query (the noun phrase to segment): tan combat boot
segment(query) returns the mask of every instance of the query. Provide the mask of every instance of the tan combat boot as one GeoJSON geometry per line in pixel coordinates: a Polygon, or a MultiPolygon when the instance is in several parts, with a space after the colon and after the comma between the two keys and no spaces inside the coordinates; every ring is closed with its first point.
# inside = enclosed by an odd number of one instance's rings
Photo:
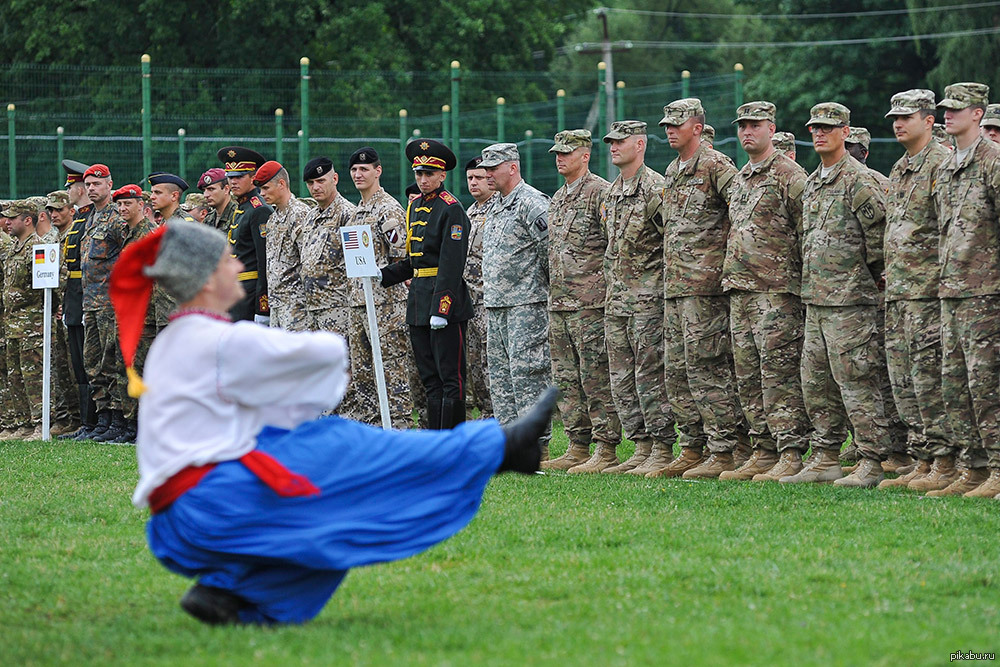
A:
{"type": "Polygon", "coordinates": [[[31,433],[31,435],[26,439],[34,441],[39,441],[43,439],[43,430],[41,424],[35,426],[31,433]]]}
{"type": "Polygon", "coordinates": [[[62,421],[58,421],[50,426],[50,435],[55,436],[62,435],[73,432],[80,426],[78,425],[74,425],[68,422],[62,421]]]}
{"type": "Polygon", "coordinates": [[[546,470],[554,470],[565,471],[587,461],[590,456],[590,450],[589,445],[575,444],[571,443],[564,454],[558,458],[542,461],[539,469],[546,470]]]}
{"type": "Polygon", "coordinates": [[[658,442],[653,444],[650,452],[644,461],[639,465],[625,473],[631,475],[644,476],[650,472],[664,468],[671,462],[673,457],[672,448],[672,444],[662,444],[658,442]]]}
{"type": "Polygon", "coordinates": [[[615,448],[605,443],[597,443],[595,450],[592,456],[585,462],[568,469],[568,473],[573,474],[588,474],[599,473],[611,466],[618,464],[618,459],[616,453],[615,448]]]}
{"type": "Polygon", "coordinates": [[[869,488],[877,486],[884,478],[884,474],[881,466],[881,462],[875,459],[863,458],[859,463],[855,471],[846,477],[833,481],[834,485],[846,487],[850,487],[869,488]]]}
{"type": "Polygon", "coordinates": [[[613,474],[624,473],[634,469],[643,463],[649,456],[652,450],[652,443],[648,441],[640,441],[635,443],[635,449],[633,455],[625,461],[601,470],[602,474],[613,474]]]}
{"type": "Polygon", "coordinates": [[[720,480],[727,481],[745,481],[753,479],[756,475],[766,473],[774,467],[779,461],[778,455],[776,451],[760,449],[754,449],[749,459],[740,466],[734,470],[722,472],[719,477],[720,480]]]}
{"type": "Polygon", "coordinates": [[[852,444],[839,453],[839,459],[851,463],[856,463],[859,461],[860,457],[857,447],[852,440],[852,444]]]}
{"type": "Polygon", "coordinates": [[[11,440],[30,440],[35,430],[30,426],[26,425],[17,428],[13,432],[11,436],[11,440]]]}
{"type": "Polygon", "coordinates": [[[843,477],[844,475],[840,465],[836,450],[815,449],[805,463],[801,471],[793,475],[780,478],[778,482],[787,484],[794,483],[816,483],[831,482],[843,477]]]}
{"type": "Polygon", "coordinates": [[[879,483],[878,488],[883,489],[895,487],[907,487],[911,482],[921,478],[930,473],[931,467],[931,462],[920,458],[911,472],[897,477],[893,479],[885,479],[879,483]]]}
{"type": "Polygon", "coordinates": [[[932,463],[930,471],[926,476],[909,482],[907,488],[921,492],[934,491],[946,488],[959,477],[961,471],[956,468],[954,455],[937,456],[932,463]]]}
{"type": "Polygon", "coordinates": [[[801,452],[793,449],[786,449],[781,454],[777,462],[770,470],[753,476],[752,481],[766,481],[777,482],[783,477],[795,475],[802,470],[803,465],[801,452]]]}
{"type": "Polygon", "coordinates": [[[889,454],[886,460],[881,462],[881,467],[884,473],[894,473],[904,475],[909,473],[914,462],[911,456],[904,454],[894,452],[889,454]],[[900,469],[905,469],[901,473],[900,469]]]}
{"type": "Polygon", "coordinates": [[[989,473],[988,469],[984,468],[960,468],[961,474],[951,484],[944,488],[933,491],[929,491],[926,495],[928,497],[945,497],[950,496],[963,495],[975,489],[988,479],[989,473]]]}
{"type": "Polygon", "coordinates": [[[671,461],[667,466],[651,472],[647,474],[647,478],[670,478],[682,476],[684,472],[699,465],[705,458],[701,449],[689,447],[682,447],[680,454],[671,461]]]}
{"type": "Polygon", "coordinates": [[[977,498],[992,498],[1000,494],[1000,469],[995,468],[990,471],[989,477],[981,484],[973,490],[964,493],[964,497],[977,498]]]}
{"type": "Polygon", "coordinates": [[[707,459],[697,466],[684,472],[682,476],[683,479],[711,479],[718,478],[723,472],[736,470],[733,459],[733,452],[718,452],[716,453],[711,453],[707,459]]]}
{"type": "Polygon", "coordinates": [[[735,468],[738,469],[742,467],[754,454],[755,450],[749,442],[749,436],[745,436],[747,441],[740,437],[733,452],[733,460],[735,468]]]}

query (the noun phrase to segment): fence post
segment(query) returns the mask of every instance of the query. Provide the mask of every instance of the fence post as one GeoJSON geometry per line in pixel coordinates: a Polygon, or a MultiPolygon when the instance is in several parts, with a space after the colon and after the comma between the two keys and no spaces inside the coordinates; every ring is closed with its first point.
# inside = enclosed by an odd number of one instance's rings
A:
{"type": "Polygon", "coordinates": [[[179,170],[177,175],[182,179],[186,180],[185,176],[186,168],[186,157],[185,140],[186,132],[184,128],[180,128],[177,130],[178,140],[178,156],[179,170]]]}
{"type": "Polygon", "coordinates": [[[681,97],[685,98],[689,97],[690,91],[690,81],[691,73],[687,70],[683,70],[681,73],[681,97]]]}
{"type": "Polygon", "coordinates": [[[442,127],[441,132],[442,142],[447,145],[449,141],[451,124],[450,119],[450,106],[446,104],[441,106],[441,125],[442,127]]]}
{"type": "MultiPolygon", "coordinates": [[[[283,108],[276,108],[274,113],[275,117],[275,157],[276,161],[285,166],[283,160],[283,108]]],[[[299,165],[301,170],[305,165],[299,165]]]]}
{"type": "Polygon", "coordinates": [[[143,158],[143,173],[148,176],[152,171],[152,142],[151,119],[151,59],[149,55],[144,53],[141,57],[142,87],[142,128],[143,138],[142,142],[143,158]]]}
{"type": "MultiPolygon", "coordinates": [[[[309,66],[310,62],[308,57],[302,57],[300,60],[300,73],[301,103],[300,105],[301,129],[299,133],[299,150],[300,164],[303,168],[308,159],[309,149],[309,81],[310,77],[309,72],[309,66]]],[[[307,190],[304,182],[300,182],[300,196],[307,196],[307,190]]]]}
{"type": "Polygon", "coordinates": [[[9,187],[11,200],[17,198],[16,159],[15,111],[15,106],[12,102],[7,105],[8,119],[8,154],[9,176],[9,187]]]}
{"type": "Polygon", "coordinates": [[[56,130],[57,136],[57,182],[60,188],[63,187],[66,175],[62,167],[62,162],[64,158],[64,127],[60,126],[56,130]]]}
{"type": "MultiPolygon", "coordinates": [[[[606,109],[607,105],[605,84],[606,70],[606,63],[602,61],[597,64],[598,74],[598,135],[607,131],[611,119],[606,118],[607,113],[606,109]]],[[[597,163],[601,176],[607,177],[611,172],[610,152],[608,152],[606,161],[597,163]]]]}
{"type": "MultiPolygon", "coordinates": [[[[736,109],[743,104],[744,93],[743,90],[743,65],[737,62],[734,66],[735,79],[734,84],[734,100],[736,109]]],[[[742,168],[746,163],[748,158],[739,141],[736,141],[736,163],[738,168],[742,168]]]]}
{"type": "Polygon", "coordinates": [[[401,202],[406,202],[405,189],[407,185],[407,161],[405,151],[408,137],[407,120],[408,113],[406,109],[399,109],[399,197],[401,202]]]}
{"type": "Polygon", "coordinates": [[[617,120],[623,120],[626,118],[624,106],[624,99],[626,83],[620,79],[616,84],[616,92],[617,102],[616,106],[617,112],[617,120]]]}
{"type": "Polygon", "coordinates": [[[533,184],[533,151],[532,147],[533,131],[529,129],[525,131],[524,135],[525,141],[524,147],[526,155],[525,166],[525,173],[526,179],[529,184],[533,184]]]}
{"type": "Polygon", "coordinates": [[[566,93],[564,89],[560,89],[556,91],[557,103],[557,132],[565,131],[565,97],[566,93]]]}
{"type": "Polygon", "coordinates": [[[505,97],[498,97],[496,101],[497,107],[497,143],[503,143],[505,140],[505,122],[504,117],[505,97]]]}
{"type": "MultiPolygon", "coordinates": [[[[454,59],[451,63],[451,142],[453,145],[453,150],[461,166],[462,156],[460,142],[459,94],[460,90],[460,62],[454,59]]],[[[454,169],[450,175],[451,181],[451,192],[455,193],[459,191],[459,169],[454,169]]]]}

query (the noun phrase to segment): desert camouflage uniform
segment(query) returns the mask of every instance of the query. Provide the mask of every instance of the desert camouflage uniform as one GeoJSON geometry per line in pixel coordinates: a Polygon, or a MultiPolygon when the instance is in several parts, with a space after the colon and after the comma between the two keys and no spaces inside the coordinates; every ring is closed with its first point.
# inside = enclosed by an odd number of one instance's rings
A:
{"type": "Polygon", "coordinates": [[[609,371],[613,400],[626,437],[636,443],[671,445],[676,441],[673,416],[664,386],[663,335],[663,237],[659,211],[664,177],[643,164],[633,178],[625,180],[620,173],[607,190],[600,209],[602,231],[608,240],[603,263],[607,288],[605,310],[605,338],[609,361],[609,371]]]}
{"type": "Polygon", "coordinates": [[[467,414],[471,419],[471,408],[479,407],[481,418],[493,417],[493,408],[489,388],[489,378],[486,347],[487,313],[483,303],[483,283],[482,266],[483,252],[482,241],[489,208],[499,199],[499,194],[495,193],[482,204],[474,201],[466,211],[470,221],[469,247],[464,276],[474,308],[473,318],[468,321],[466,333],[467,371],[467,414]]]}
{"type": "Polygon", "coordinates": [[[84,360],[88,376],[91,381],[93,399],[99,412],[122,408],[118,386],[120,373],[125,373],[120,361],[120,352],[117,339],[117,325],[108,292],[110,272],[124,245],[126,228],[113,203],[109,202],[103,209],[95,209],[91,212],[82,241],[81,254],[83,294],[83,306],[85,323],[84,360]]]}
{"type": "Polygon", "coordinates": [[[891,447],[880,382],[881,355],[877,342],[877,306],[879,295],[877,284],[883,269],[884,196],[859,161],[846,154],[824,178],[821,174],[822,164],[808,177],[803,195],[803,271],[801,297],[807,306],[801,375],[806,408],[814,429],[813,447],[838,452],[847,435],[848,419],[853,426],[855,442],[862,457],[884,461],[891,447]]]}
{"type": "Polygon", "coordinates": [[[491,395],[495,414],[501,424],[508,424],[526,413],[551,382],[551,360],[548,339],[548,225],[547,221],[548,197],[522,180],[506,197],[498,197],[487,215],[483,238],[483,263],[484,304],[488,313],[487,348],[491,395]]]}
{"type": "MultiPolygon", "coordinates": [[[[10,384],[7,380],[8,375],[6,359],[7,347],[7,336],[4,318],[0,322],[0,377],[3,381],[0,385],[0,428],[7,429],[20,427],[14,420],[13,403],[10,390],[10,384]]],[[[5,269],[7,258],[13,245],[13,238],[4,231],[0,229],[0,277],[5,269]]],[[[0,282],[0,313],[4,306],[2,282],[0,282]]]]}
{"type": "Polygon", "coordinates": [[[303,226],[313,209],[293,195],[283,209],[276,208],[268,220],[265,240],[267,260],[266,265],[268,274],[270,317],[270,326],[294,331],[308,320],[305,310],[305,295],[302,288],[301,267],[301,253],[304,233],[303,226]]]}
{"type": "Polygon", "coordinates": [[[613,402],[604,333],[604,309],[607,287],[602,265],[608,241],[600,220],[600,203],[610,184],[602,178],[588,171],[571,185],[563,185],[554,195],[549,205],[549,300],[550,322],[549,337],[552,359],[552,375],[561,391],[559,410],[570,445],[589,447],[591,442],[609,444],[613,450],[621,441],[622,429],[613,402]]]}
{"type": "MultiPolygon", "coordinates": [[[[413,406],[410,388],[409,360],[412,354],[406,317],[407,287],[402,284],[386,288],[377,280],[372,280],[372,289],[381,347],[390,418],[393,428],[404,429],[411,427],[413,406]]],[[[359,420],[371,424],[381,425],[379,402],[372,355],[371,340],[363,287],[361,279],[350,279],[351,286],[350,345],[352,383],[359,405],[359,420]]],[[[370,225],[373,232],[374,249],[377,266],[385,266],[406,257],[406,238],[405,211],[381,186],[368,202],[362,201],[356,208],[349,225],[370,225]]]]}
{"type": "Polygon", "coordinates": [[[3,316],[6,345],[7,387],[11,413],[11,427],[40,426],[42,419],[43,366],[44,290],[32,289],[33,245],[46,242],[34,232],[22,241],[12,237],[12,242],[3,265],[3,316]]]}
{"type": "MultiPolygon", "coordinates": [[[[350,327],[350,288],[347,277],[340,232],[342,226],[349,225],[355,206],[338,193],[327,209],[311,209],[310,216],[303,224],[303,238],[301,250],[302,286],[305,297],[305,315],[309,320],[304,323],[295,323],[291,328],[298,330],[319,330],[336,332],[348,340],[350,327]]],[[[339,414],[349,418],[357,412],[357,400],[350,384],[347,392],[338,409],[339,414]]]]}
{"type": "Polygon", "coordinates": [[[215,208],[211,208],[202,223],[213,227],[227,234],[236,217],[236,212],[238,207],[235,199],[231,199],[229,204],[224,208],[221,217],[215,208]]]}
{"type": "Polygon", "coordinates": [[[730,190],[729,214],[731,226],[727,243],[722,282],[730,297],[730,320],[737,385],[744,414],[749,422],[755,446],[770,451],[791,449],[804,453],[808,447],[809,422],[803,400],[800,374],[804,321],[804,307],[799,297],[802,265],[801,254],[802,195],[807,173],[781,151],[776,150],[758,165],[746,164],[734,178],[730,190]]]}
{"type": "Polygon", "coordinates": [[[711,452],[721,453],[734,451],[744,426],[733,371],[729,333],[728,297],[724,295],[721,283],[729,225],[728,208],[729,188],[736,170],[728,157],[702,144],[683,167],[678,156],[666,169],[663,187],[662,215],[664,230],[664,337],[666,390],[680,431],[688,440],[685,446],[699,448],[707,445],[711,452]]]}
{"type": "Polygon", "coordinates": [[[912,157],[905,155],[896,162],[890,173],[890,186],[886,210],[885,250],[886,300],[885,323],[887,363],[894,403],[908,431],[908,453],[924,460],[955,454],[941,391],[941,318],[938,294],[940,264],[938,260],[939,227],[931,196],[934,171],[951,153],[933,139],[920,153],[912,157]]]}
{"type": "Polygon", "coordinates": [[[953,433],[962,446],[961,461],[970,468],[1000,468],[1000,348],[1000,213],[1000,149],[993,143],[978,137],[960,162],[956,150],[935,171],[933,198],[940,226],[940,283],[938,291],[942,310],[942,390],[953,433]]]}

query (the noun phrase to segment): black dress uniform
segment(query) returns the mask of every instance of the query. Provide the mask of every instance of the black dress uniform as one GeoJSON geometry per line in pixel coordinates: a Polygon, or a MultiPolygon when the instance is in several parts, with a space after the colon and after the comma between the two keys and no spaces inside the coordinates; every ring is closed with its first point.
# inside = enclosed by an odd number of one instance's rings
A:
{"type": "MultiPolygon", "coordinates": [[[[239,275],[239,279],[247,294],[246,298],[232,308],[230,314],[234,320],[253,320],[255,315],[269,316],[266,269],[266,224],[274,209],[264,201],[257,187],[248,193],[235,198],[237,205],[234,219],[227,232],[232,254],[244,264],[244,271],[239,275]]],[[[266,161],[264,157],[255,151],[237,146],[229,146],[218,151],[218,158],[224,162],[227,177],[248,173],[252,176],[258,167],[266,161]]]]}
{"type": "MultiPolygon", "coordinates": [[[[382,269],[382,284],[385,288],[411,279],[407,303],[407,322],[417,368],[426,393],[428,406],[428,423],[431,428],[449,428],[463,421],[465,416],[465,328],[474,311],[463,276],[468,247],[469,221],[461,202],[441,187],[410,202],[407,212],[407,258],[382,269]],[[448,323],[443,328],[431,329],[431,317],[440,317],[448,323]]],[[[407,146],[406,153],[415,170],[430,169],[450,170],[457,164],[454,154],[441,143],[431,140],[416,140],[407,146]]]]}
{"type": "MultiPolygon", "coordinates": [[[[84,330],[82,301],[83,297],[81,255],[81,242],[87,221],[94,204],[88,204],[75,210],[74,218],[63,240],[62,253],[68,273],[62,300],[63,321],[66,326],[71,365],[78,387],[81,415],[81,423],[85,426],[93,426],[96,409],[90,397],[90,387],[83,359],[84,330]]],[[[83,180],[83,175],[89,166],[73,160],[63,160],[62,165],[67,174],[66,187],[83,180]]]]}

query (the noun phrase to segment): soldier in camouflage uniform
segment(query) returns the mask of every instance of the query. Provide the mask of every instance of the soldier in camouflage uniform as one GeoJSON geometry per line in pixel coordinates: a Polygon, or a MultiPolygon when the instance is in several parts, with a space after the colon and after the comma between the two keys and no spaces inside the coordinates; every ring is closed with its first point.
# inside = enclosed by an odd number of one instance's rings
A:
{"type": "Polygon", "coordinates": [[[714,141],[716,132],[714,127],[706,123],[703,128],[701,139],[702,142],[705,143],[708,148],[714,148],[714,141]]]}
{"type": "MultiPolygon", "coordinates": [[[[413,403],[411,396],[409,361],[411,354],[406,316],[407,287],[403,284],[384,289],[377,280],[371,282],[379,333],[389,413],[393,429],[408,429],[412,424],[413,403]]],[[[348,225],[369,225],[372,231],[377,266],[390,264],[406,257],[406,232],[405,213],[400,204],[381,187],[380,180],[382,169],[378,154],[373,147],[362,147],[349,157],[349,169],[353,182],[362,197],[348,225]]],[[[350,348],[352,381],[361,410],[359,420],[371,424],[380,424],[380,413],[372,350],[372,342],[361,279],[352,279],[350,300],[351,308],[350,348]]]]}
{"type": "Polygon", "coordinates": [[[933,134],[934,140],[939,142],[944,147],[950,150],[954,150],[954,145],[952,137],[945,130],[944,124],[940,123],[935,123],[933,130],[933,134]]]}
{"type": "Polygon", "coordinates": [[[731,359],[728,302],[721,283],[729,225],[728,208],[729,188],[737,170],[729,158],[701,143],[700,136],[705,119],[703,106],[698,98],[686,98],[667,105],[660,123],[678,156],[666,169],[663,189],[664,261],[664,329],[665,375],[667,393],[682,436],[682,452],[669,474],[679,474],[686,478],[717,478],[722,472],[735,469],[734,453],[740,440],[743,423],[731,359]],[[703,459],[704,447],[708,448],[708,457],[703,459]]]}
{"type": "Polygon", "coordinates": [[[1000,197],[1000,148],[979,136],[978,128],[987,102],[989,87],[980,83],[950,84],[937,106],[944,109],[946,128],[956,141],[956,150],[936,169],[932,194],[940,226],[940,285],[943,366],[942,390],[954,437],[961,439],[961,475],[947,487],[927,493],[936,496],[964,494],[973,497],[991,497],[1000,495],[1000,348],[1000,209],[997,202],[1000,197]]]}
{"type": "MultiPolygon", "coordinates": [[[[7,376],[6,353],[7,349],[6,340],[6,327],[2,319],[0,319],[0,377],[3,381],[0,385],[0,440],[18,439],[22,436],[20,428],[13,420],[14,415],[7,376]]],[[[2,277],[7,256],[13,244],[13,240],[6,230],[7,217],[0,217],[0,275],[2,277]]],[[[2,284],[2,278],[0,278],[0,313],[3,309],[2,284]]],[[[0,213],[8,208],[9,202],[3,202],[0,213]]]]}
{"type": "Polygon", "coordinates": [[[237,205],[231,194],[227,176],[224,170],[216,167],[205,171],[198,180],[197,187],[201,190],[210,206],[210,210],[202,222],[226,233],[235,220],[237,205]]]}
{"type": "Polygon", "coordinates": [[[286,169],[276,161],[267,161],[255,173],[253,182],[259,188],[266,203],[275,209],[267,223],[265,242],[271,317],[269,326],[289,330],[305,330],[308,319],[305,309],[306,296],[303,290],[301,272],[301,256],[304,234],[304,225],[312,209],[293,195],[289,186],[290,177],[286,169]]]}
{"type": "Polygon", "coordinates": [[[196,221],[200,223],[204,221],[210,210],[213,210],[204,194],[200,193],[190,193],[185,196],[184,204],[181,204],[181,209],[187,213],[196,221]]]}
{"type": "Polygon", "coordinates": [[[775,132],[772,138],[772,143],[777,150],[783,153],[794,162],[796,159],[796,147],[794,134],[787,132],[775,132]]]}
{"type": "Polygon", "coordinates": [[[122,402],[118,389],[120,368],[118,364],[120,353],[117,342],[117,326],[108,293],[110,273],[123,247],[126,227],[112,201],[113,182],[108,167],[102,164],[94,164],[85,172],[84,181],[90,198],[94,205],[87,222],[81,248],[84,324],[85,329],[84,361],[97,411],[97,423],[94,428],[76,436],[79,441],[101,437],[114,425],[118,431],[125,427],[122,402]]]}
{"type": "Polygon", "coordinates": [[[934,169],[949,156],[950,152],[932,138],[936,98],[931,90],[914,89],[893,95],[887,118],[893,119],[893,130],[907,153],[895,163],[889,177],[885,238],[885,343],[893,401],[906,427],[908,453],[919,461],[913,472],[880,482],[879,488],[904,486],[924,491],[943,488],[956,478],[955,454],[941,392],[940,304],[937,298],[940,265],[938,261],[939,227],[930,194],[934,169]]]}
{"type": "MultiPolygon", "coordinates": [[[[50,425],[50,433],[55,436],[73,432],[80,421],[79,396],[76,382],[72,375],[72,370],[67,329],[59,315],[63,306],[60,293],[53,292],[53,308],[51,368],[53,403],[52,409],[54,422],[50,425]]],[[[68,192],[60,190],[48,194],[46,207],[58,236],[56,242],[64,248],[69,234],[73,226],[75,211],[71,204],[68,192]]],[[[65,285],[69,274],[65,261],[60,261],[60,284],[65,285]]]]}
{"type": "Polygon", "coordinates": [[[849,132],[850,110],[837,103],[821,103],[812,108],[808,127],[822,164],[808,177],[803,195],[803,267],[801,297],[807,308],[801,374],[806,408],[814,428],[812,454],[800,473],[779,479],[783,483],[834,481],[841,486],[874,486],[883,479],[881,464],[891,450],[878,369],[882,360],[877,342],[878,286],[883,271],[884,195],[863,165],[848,154],[843,146],[849,132]],[[862,459],[855,471],[845,478],[837,458],[850,422],[862,459]]]}
{"type": "MultiPolygon", "coordinates": [[[[483,263],[484,303],[488,313],[487,348],[491,395],[497,419],[505,425],[526,414],[540,395],[551,383],[551,362],[548,338],[548,197],[521,179],[519,154],[515,144],[503,143],[490,145],[482,151],[481,167],[487,171],[489,187],[497,189],[500,196],[487,214],[483,238],[483,263]]],[[[547,447],[551,435],[548,431],[543,438],[543,461],[547,456],[547,447]]]]}
{"type": "Polygon", "coordinates": [[[11,436],[17,439],[41,439],[43,376],[43,312],[44,290],[32,289],[33,245],[45,242],[35,232],[38,213],[36,204],[27,200],[18,200],[10,203],[3,212],[4,222],[13,240],[3,265],[3,316],[5,331],[8,398],[11,404],[11,427],[17,429],[11,436]]]}
{"type": "Polygon", "coordinates": [[[980,123],[980,134],[984,137],[996,143],[1000,143],[1000,104],[989,104],[980,123]]]}
{"type": "MultiPolygon", "coordinates": [[[[308,322],[301,326],[296,324],[297,329],[323,330],[338,333],[347,340],[350,328],[350,288],[347,277],[340,232],[341,227],[350,224],[355,207],[336,190],[340,178],[328,157],[318,157],[309,161],[304,168],[303,177],[311,194],[318,202],[303,225],[303,238],[301,254],[301,272],[305,301],[305,312],[308,322]]],[[[346,395],[338,408],[338,413],[351,419],[359,412],[356,394],[349,385],[346,395]]]]}
{"type": "Polygon", "coordinates": [[[674,422],[664,389],[662,348],[663,242],[660,212],[662,177],[643,163],[647,142],[646,123],[635,120],[613,122],[603,140],[608,143],[613,163],[621,171],[608,188],[599,209],[601,232],[607,239],[603,262],[606,287],[605,310],[605,334],[611,390],[615,409],[624,429],[624,437],[636,443],[633,456],[619,464],[614,448],[599,443],[589,461],[573,468],[569,472],[653,474],[670,460],[675,439],[674,422]],[[652,457],[657,466],[640,469],[652,457]]]}
{"type": "Polygon", "coordinates": [[[589,130],[570,130],[558,133],[550,152],[556,153],[556,167],[567,182],[554,195],[549,206],[549,339],[552,358],[552,375],[560,389],[559,409],[569,443],[566,453],[556,459],[543,462],[542,469],[567,470],[590,459],[590,442],[613,453],[621,440],[621,424],[613,408],[606,346],[604,340],[604,304],[606,296],[606,282],[603,271],[603,257],[608,243],[600,223],[600,204],[610,183],[589,171],[592,143],[589,130]]]}
{"type": "Polygon", "coordinates": [[[467,382],[467,418],[472,419],[471,411],[473,407],[480,409],[480,419],[493,417],[493,409],[490,395],[486,347],[487,315],[483,302],[482,241],[485,221],[490,207],[499,199],[499,195],[488,187],[486,171],[480,167],[481,156],[476,156],[465,165],[466,180],[469,193],[475,200],[466,211],[470,221],[469,242],[469,252],[466,263],[464,277],[468,287],[475,314],[467,325],[467,355],[468,359],[467,382]]]}
{"type": "Polygon", "coordinates": [[[808,448],[809,422],[804,406],[799,370],[802,350],[804,311],[799,295],[801,280],[801,200],[807,173],[772,144],[776,109],[770,101],[744,103],[737,111],[738,136],[750,160],[734,177],[730,190],[729,216],[731,223],[723,268],[722,284],[730,298],[730,321],[737,386],[742,409],[750,425],[754,448],[751,458],[737,470],[723,472],[719,479],[774,481],[800,471],[803,455],[808,448]]]}

